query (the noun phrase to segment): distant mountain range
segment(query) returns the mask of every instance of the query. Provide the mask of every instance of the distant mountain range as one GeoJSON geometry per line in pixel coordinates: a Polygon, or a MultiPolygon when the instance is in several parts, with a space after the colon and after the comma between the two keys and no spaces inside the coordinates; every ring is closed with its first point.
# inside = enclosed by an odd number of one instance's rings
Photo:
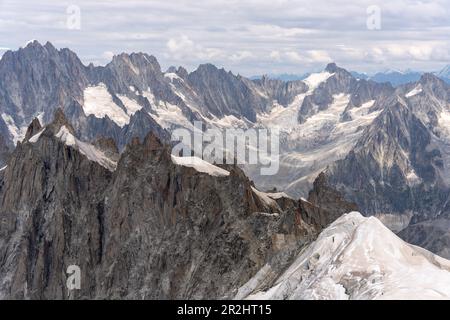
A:
{"type": "MultiPolygon", "coordinates": [[[[349,72],[355,77],[359,79],[370,80],[381,83],[387,82],[392,84],[394,87],[401,85],[412,82],[418,81],[424,72],[414,71],[410,70],[402,71],[390,69],[382,72],[378,72],[371,75],[354,71],[349,72]]],[[[296,75],[297,74],[272,74],[268,75],[269,78],[282,80],[284,81],[303,80],[309,75],[309,73],[296,75]]],[[[434,73],[440,78],[450,84],[450,65],[448,65],[440,71],[434,73]]],[[[254,76],[256,77],[251,77],[251,79],[257,79],[262,76],[254,76]]]]}
{"type": "MultiPolygon", "coordinates": [[[[303,80],[309,76],[310,74],[311,73],[299,74],[301,75],[294,74],[290,74],[285,73],[281,74],[272,74],[264,75],[267,77],[271,79],[273,79],[285,81],[290,81],[303,80]]],[[[264,76],[253,76],[249,78],[252,80],[257,80],[262,78],[264,76]]]]}
{"type": "MultiPolygon", "coordinates": [[[[183,66],[162,71],[156,57],[143,53],[121,53],[105,66],[84,65],[73,51],[34,41],[19,50],[5,52],[0,63],[0,299],[106,299],[110,298],[147,299],[273,298],[354,299],[448,297],[450,242],[450,85],[441,79],[448,76],[448,67],[437,74],[386,72],[393,82],[379,82],[330,63],[322,71],[286,81],[267,76],[250,79],[206,63],[189,73],[183,66]],[[193,121],[201,121],[204,129],[279,129],[279,170],[273,175],[261,175],[262,164],[217,164],[193,155],[171,155],[171,135],[177,128],[194,132],[193,121]],[[83,288],[78,291],[67,291],[67,266],[76,264],[81,267],[83,288]]],[[[259,148],[249,139],[249,148],[259,148]]]]}

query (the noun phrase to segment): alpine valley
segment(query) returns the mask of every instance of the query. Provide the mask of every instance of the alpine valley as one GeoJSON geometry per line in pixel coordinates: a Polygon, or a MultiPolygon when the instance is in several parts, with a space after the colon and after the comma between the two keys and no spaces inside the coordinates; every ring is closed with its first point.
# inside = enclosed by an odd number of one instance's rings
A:
{"type": "Polygon", "coordinates": [[[265,76],[250,79],[205,63],[192,72],[177,66],[163,71],[155,57],[144,53],[118,54],[105,66],[84,65],[73,51],[34,41],[15,51],[5,51],[0,61],[0,299],[450,299],[450,232],[450,85],[443,79],[445,72],[414,75],[410,81],[384,82],[358,76],[330,62],[321,72],[288,81],[265,76]],[[172,155],[171,133],[180,128],[194,131],[194,121],[201,121],[207,129],[278,129],[280,133],[279,169],[276,175],[261,175],[259,165],[216,164],[191,155],[172,155]],[[66,269],[73,264],[81,269],[81,287],[76,290],[68,290],[66,269]]]}

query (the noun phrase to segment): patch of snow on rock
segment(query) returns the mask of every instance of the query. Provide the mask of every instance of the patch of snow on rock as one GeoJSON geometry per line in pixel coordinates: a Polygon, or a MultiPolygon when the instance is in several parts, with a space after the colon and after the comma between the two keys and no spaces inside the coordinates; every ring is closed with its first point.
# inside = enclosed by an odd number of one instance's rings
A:
{"type": "Polygon", "coordinates": [[[83,142],[79,140],[73,135],[70,132],[66,127],[67,126],[62,126],[58,132],[55,136],[68,146],[74,147],[76,149],[90,160],[98,163],[109,170],[114,170],[117,164],[112,160],[106,156],[103,152],[99,150],[91,144],[83,142]]]}
{"type": "Polygon", "coordinates": [[[172,155],[171,154],[172,160],[174,164],[193,168],[199,172],[206,173],[212,176],[229,176],[230,172],[212,164],[204,160],[197,157],[192,156],[188,157],[180,157],[172,155]]]}
{"type": "Polygon", "coordinates": [[[84,112],[87,116],[91,114],[98,118],[103,118],[107,116],[118,125],[122,127],[129,123],[130,118],[125,111],[120,108],[114,101],[105,84],[100,83],[96,86],[91,86],[86,88],[83,93],[84,97],[84,103],[83,108],[84,112]]]}
{"type": "Polygon", "coordinates": [[[177,79],[181,81],[182,81],[184,80],[175,73],[165,73],[164,76],[169,79],[170,79],[171,83],[174,79],[177,79]]]}
{"type": "Polygon", "coordinates": [[[310,75],[305,79],[303,81],[308,85],[309,91],[307,92],[311,93],[322,83],[326,81],[329,78],[335,74],[333,73],[326,72],[322,72],[320,73],[314,73],[310,75]]]}
{"type": "Polygon", "coordinates": [[[41,135],[45,130],[45,128],[41,130],[30,138],[28,141],[31,143],[36,143],[39,139],[39,138],[41,135]]]}
{"type": "Polygon", "coordinates": [[[122,102],[127,110],[127,114],[130,116],[141,109],[142,109],[142,107],[136,100],[128,98],[127,96],[123,95],[117,95],[117,96],[122,102]]]}
{"type": "Polygon", "coordinates": [[[27,130],[27,126],[20,127],[15,124],[14,119],[9,115],[4,113],[0,115],[7,126],[8,130],[11,135],[12,136],[14,145],[18,144],[17,143],[17,142],[22,141],[25,136],[27,130]]]}
{"type": "Polygon", "coordinates": [[[418,85],[412,90],[405,95],[408,99],[409,98],[421,93],[422,92],[422,88],[420,84],[418,85]]]}

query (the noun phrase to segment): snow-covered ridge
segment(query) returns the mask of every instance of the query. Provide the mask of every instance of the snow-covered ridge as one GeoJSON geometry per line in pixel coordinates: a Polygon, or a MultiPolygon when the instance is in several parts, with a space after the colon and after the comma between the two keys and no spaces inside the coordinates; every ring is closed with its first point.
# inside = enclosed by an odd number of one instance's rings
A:
{"type": "Polygon", "coordinates": [[[39,139],[39,138],[41,135],[45,130],[45,128],[42,129],[37,133],[31,137],[28,141],[31,143],[36,143],[39,139]]]}
{"type": "MultiPolygon", "coordinates": [[[[102,151],[98,149],[94,146],[88,143],[79,140],[68,130],[66,126],[62,126],[59,130],[55,135],[59,139],[68,146],[70,146],[76,149],[90,160],[98,163],[109,170],[113,171],[116,167],[117,163],[105,155],[102,151]]],[[[33,143],[33,144],[38,142],[40,137],[47,128],[40,129],[40,131],[29,138],[28,142],[33,143]]]]}
{"type": "Polygon", "coordinates": [[[199,172],[206,173],[212,176],[229,176],[230,172],[214,165],[208,162],[197,157],[180,157],[171,155],[172,161],[174,164],[182,166],[191,167],[199,172]]]}
{"type": "Polygon", "coordinates": [[[254,187],[251,187],[254,194],[258,196],[262,201],[268,205],[274,205],[276,204],[275,200],[282,198],[290,198],[286,193],[282,192],[274,192],[276,193],[264,192],[260,191],[254,187]]]}
{"type": "Polygon", "coordinates": [[[375,217],[367,218],[356,212],[352,212],[341,217],[322,232],[316,241],[309,245],[296,259],[286,271],[279,276],[270,289],[262,291],[259,287],[267,277],[274,277],[271,267],[267,265],[258,272],[249,282],[239,289],[236,298],[263,299],[450,299],[450,262],[423,249],[406,243],[389,230],[375,217]]]}
{"type": "Polygon", "coordinates": [[[422,88],[421,84],[418,84],[416,87],[405,95],[408,99],[409,98],[421,93],[422,92],[422,88]]]}
{"type": "MultiPolygon", "coordinates": [[[[66,127],[67,126],[62,126],[58,132],[55,136],[67,145],[73,147],[78,150],[81,154],[85,155],[90,161],[94,161],[98,163],[104,167],[110,170],[114,170],[117,164],[106,156],[103,152],[99,150],[91,144],[83,142],[79,140],[73,135],[70,132],[66,127]]],[[[38,133],[29,140],[33,138],[37,135],[41,135],[38,133]]]]}

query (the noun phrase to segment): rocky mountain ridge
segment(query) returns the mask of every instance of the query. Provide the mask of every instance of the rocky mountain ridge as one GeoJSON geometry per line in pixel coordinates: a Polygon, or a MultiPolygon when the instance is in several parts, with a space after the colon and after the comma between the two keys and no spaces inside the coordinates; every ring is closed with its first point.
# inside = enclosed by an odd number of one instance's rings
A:
{"type": "MultiPolygon", "coordinates": [[[[28,127],[26,139],[17,145],[5,168],[0,171],[0,257],[0,297],[18,299],[83,299],[87,298],[168,299],[182,298],[191,299],[229,298],[265,264],[273,260],[284,265],[327,224],[332,216],[341,214],[348,209],[338,203],[333,208],[334,213],[319,208],[310,202],[293,200],[282,193],[265,193],[257,190],[237,166],[216,167],[217,174],[208,173],[202,161],[182,164],[174,160],[169,148],[150,132],[143,141],[134,137],[123,152],[114,166],[108,166],[106,152],[78,139],[72,126],[58,108],[53,121],[43,128],[37,119],[28,127]],[[81,290],[68,291],[66,269],[70,265],[78,265],[81,270],[81,290]]],[[[105,148],[112,150],[111,142],[99,144],[105,148]]]]}
{"type": "Polygon", "coordinates": [[[54,111],[60,107],[74,129],[59,133],[61,137],[76,137],[73,144],[92,159],[100,158],[106,170],[114,167],[107,159],[120,163],[119,155],[137,136],[142,140],[151,132],[166,143],[172,131],[181,127],[191,130],[193,120],[201,120],[206,127],[280,129],[280,168],[275,176],[260,176],[260,166],[244,166],[243,170],[259,190],[280,190],[295,198],[306,197],[317,183],[337,192],[331,199],[353,203],[365,215],[375,215],[388,224],[405,239],[444,256],[448,256],[448,230],[441,227],[447,225],[450,154],[450,132],[448,128],[450,116],[448,84],[432,74],[423,74],[419,81],[395,87],[358,78],[335,64],[329,64],[323,72],[312,74],[302,80],[285,82],[266,78],[251,80],[205,63],[191,73],[180,67],[163,72],[155,57],[143,53],[119,54],[105,67],[84,66],[69,49],[56,50],[50,43],[43,45],[33,41],[25,48],[5,53],[0,62],[0,152],[3,167],[14,148],[25,137],[30,138],[27,126],[36,116],[44,126],[49,123],[54,111]]]}

